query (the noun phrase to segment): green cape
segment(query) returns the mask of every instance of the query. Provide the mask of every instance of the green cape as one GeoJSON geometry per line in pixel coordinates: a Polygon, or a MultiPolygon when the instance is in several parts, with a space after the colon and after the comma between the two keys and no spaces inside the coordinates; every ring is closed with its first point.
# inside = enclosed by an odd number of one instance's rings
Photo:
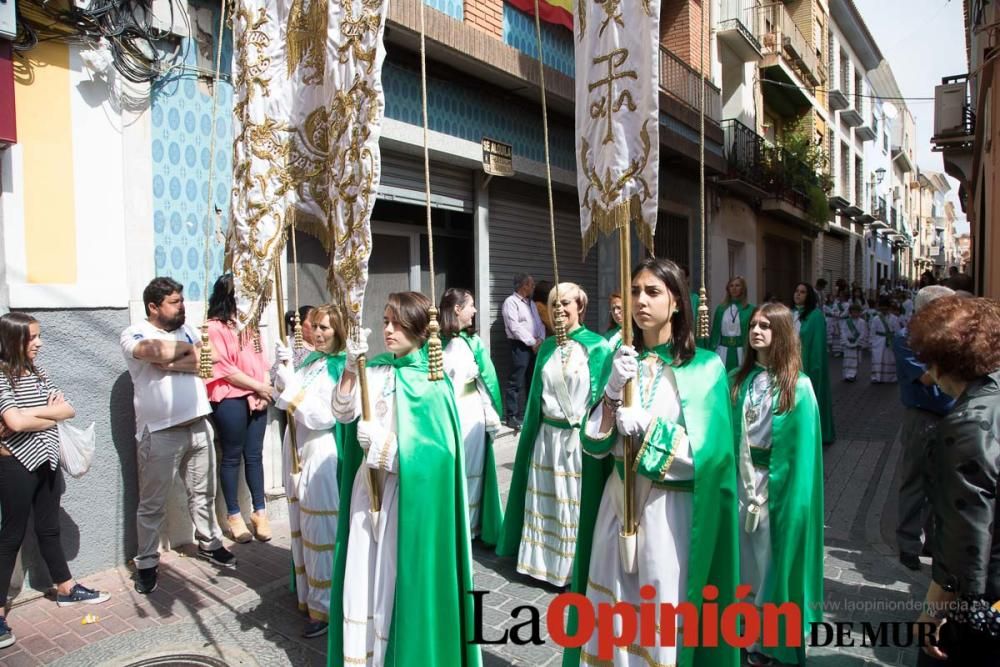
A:
{"type": "MultiPolygon", "coordinates": [[[[688,557],[688,576],[685,589],[687,601],[700,608],[703,600],[703,587],[708,584],[716,585],[720,591],[717,601],[720,610],[734,602],[739,566],[737,523],[738,509],[735,489],[736,471],[732,439],[731,412],[727,377],[720,360],[714,352],[698,349],[694,357],[683,366],[673,366],[681,401],[681,408],[694,459],[695,474],[691,540],[688,557]]],[[[584,460],[605,464],[584,466],[578,539],[571,591],[586,595],[594,527],[612,457],[601,459],[585,456],[584,460]],[[601,475],[598,479],[587,478],[594,474],[601,475]]],[[[738,667],[740,658],[739,649],[723,645],[711,648],[678,647],[678,667],[738,667]]],[[[585,451],[607,450],[606,442],[618,440],[616,434],[600,442],[583,435],[582,440],[585,451]]],[[[580,665],[580,649],[566,649],[563,660],[564,667],[580,665]]],[[[652,351],[667,363],[672,363],[671,345],[660,345],[652,351]]],[[[577,620],[575,611],[571,610],[567,624],[569,634],[575,634],[577,620]]]]}
{"type": "Polygon", "coordinates": [[[621,331],[622,328],[621,325],[615,324],[607,329],[601,336],[607,341],[610,341],[613,336],[621,331]]]}
{"type": "MultiPolygon", "coordinates": [[[[811,379],[819,408],[822,428],[822,439],[824,444],[830,444],[836,441],[832,408],[832,396],[829,377],[829,363],[826,342],[826,320],[820,309],[816,307],[800,325],[800,335],[802,354],[802,370],[811,379]]],[[[796,307],[797,311],[801,312],[801,307],[796,307]]]]}
{"type": "MultiPolygon", "coordinates": [[[[482,664],[480,646],[467,643],[474,636],[473,601],[469,593],[474,587],[466,501],[466,481],[460,430],[450,381],[429,382],[426,346],[398,359],[386,353],[369,360],[368,367],[391,366],[396,369],[395,407],[397,420],[398,461],[397,466],[399,479],[397,569],[393,614],[386,663],[390,667],[478,667],[482,664]]],[[[328,634],[327,665],[343,665],[343,595],[350,513],[343,504],[339,519],[328,634]]],[[[363,452],[354,439],[348,464],[363,475],[363,452]]]]}
{"type": "MultiPolygon", "coordinates": [[[[819,412],[811,382],[807,376],[800,373],[796,387],[794,408],[787,414],[777,413],[779,397],[775,396],[772,405],[773,414],[768,487],[768,503],[772,554],[770,582],[764,602],[779,605],[786,602],[794,602],[802,611],[803,632],[802,647],[766,647],[764,652],[784,663],[805,664],[805,646],[812,623],[822,621],[824,520],[823,465],[819,412]]],[[[762,370],[758,365],[741,384],[737,400],[733,407],[734,441],[738,452],[742,435],[742,411],[748,387],[762,370]]],[[[779,643],[785,644],[785,629],[783,621],[779,629],[779,643]]]]}
{"type": "MultiPolygon", "coordinates": [[[[708,349],[715,351],[720,344],[722,320],[725,312],[733,302],[727,301],[717,306],[714,313],[708,349]]],[[[739,308],[741,347],[745,344],[748,333],[750,317],[755,306],[748,303],[739,308]]],[[[727,351],[725,365],[727,372],[739,368],[739,356],[736,348],[729,347],[727,351]]]]}
{"type": "MultiPolygon", "coordinates": [[[[483,474],[483,484],[479,539],[484,543],[491,546],[497,543],[503,519],[493,443],[493,437],[486,433],[486,447],[483,474]]],[[[503,415],[500,386],[494,365],[479,336],[460,331],[459,337],[468,344],[476,360],[482,382],[489,393],[493,407],[499,416],[503,415]]]]}
{"type": "MultiPolygon", "coordinates": [[[[542,415],[541,405],[542,371],[546,363],[557,348],[555,337],[548,337],[539,349],[525,411],[525,418],[520,435],[502,529],[496,552],[499,556],[517,556],[523,528],[525,498],[530,464],[542,415]]],[[[582,344],[587,350],[591,389],[588,405],[592,404],[604,389],[610,370],[612,352],[607,343],[600,335],[581,326],[568,334],[569,338],[582,344]]],[[[585,469],[588,457],[584,456],[583,460],[585,469]]]]}

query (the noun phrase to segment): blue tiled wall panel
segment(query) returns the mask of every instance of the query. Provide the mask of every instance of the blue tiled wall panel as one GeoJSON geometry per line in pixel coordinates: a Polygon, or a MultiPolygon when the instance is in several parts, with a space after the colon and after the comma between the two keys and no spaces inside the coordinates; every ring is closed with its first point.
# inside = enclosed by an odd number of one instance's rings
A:
{"type": "MultiPolygon", "coordinates": [[[[575,69],[573,33],[563,26],[543,23],[541,29],[545,64],[569,76],[574,76],[575,69]]],[[[503,38],[505,43],[532,57],[537,59],[537,42],[534,17],[506,3],[503,6],[503,38]]]]}
{"type": "MultiPolygon", "coordinates": [[[[485,136],[512,144],[515,156],[540,162],[544,161],[543,134],[539,107],[525,107],[520,104],[512,104],[510,100],[484,93],[482,89],[463,86],[459,83],[428,78],[428,114],[430,129],[477,143],[485,136]]],[[[420,83],[418,73],[387,61],[383,70],[383,85],[385,92],[387,117],[421,127],[420,83]]],[[[550,118],[550,156],[554,166],[570,170],[575,169],[573,128],[554,125],[550,118]]]]}
{"type": "Polygon", "coordinates": [[[463,0],[425,0],[425,4],[430,7],[446,14],[451,17],[460,21],[464,20],[464,13],[463,0]]]}
{"type": "MultiPolygon", "coordinates": [[[[194,72],[183,72],[156,83],[151,95],[154,251],[156,275],[168,275],[183,284],[188,300],[204,299],[205,281],[205,249],[206,229],[211,229],[208,204],[209,170],[211,165],[212,203],[222,211],[221,222],[224,231],[228,224],[232,166],[232,85],[220,79],[217,99],[215,152],[214,165],[211,158],[212,98],[208,87],[199,83],[194,72]]],[[[222,271],[224,249],[212,233],[209,281],[213,281],[222,271]]],[[[197,65],[196,43],[186,39],[182,45],[186,65],[197,65]]],[[[231,37],[227,31],[223,46],[223,74],[228,76],[231,59],[231,37]]]]}

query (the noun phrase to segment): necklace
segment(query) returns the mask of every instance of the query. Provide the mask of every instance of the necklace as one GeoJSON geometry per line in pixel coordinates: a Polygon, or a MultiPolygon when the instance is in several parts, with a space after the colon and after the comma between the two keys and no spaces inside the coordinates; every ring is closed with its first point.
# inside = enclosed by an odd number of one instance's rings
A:
{"type": "Polygon", "coordinates": [[[728,311],[730,316],[731,323],[735,323],[739,315],[739,309],[736,303],[732,303],[728,311]]]}
{"type": "Polygon", "coordinates": [[[755,390],[758,384],[756,378],[751,384],[748,391],[749,404],[745,410],[745,417],[747,424],[752,424],[757,421],[761,414],[764,401],[770,394],[771,386],[771,374],[769,370],[765,370],[764,375],[765,379],[759,395],[755,390]]]}
{"type": "MultiPolygon", "coordinates": [[[[665,363],[663,359],[657,356],[655,369],[652,370],[644,390],[641,378],[638,384],[640,399],[640,404],[644,410],[648,412],[651,406],[662,377],[662,373],[665,363]]],[[[640,367],[640,374],[642,368],[648,368],[647,364],[643,363],[640,367]]]]}
{"type": "Polygon", "coordinates": [[[381,420],[388,414],[388,397],[392,395],[395,389],[395,369],[389,367],[380,393],[380,397],[376,403],[376,415],[381,420]]]}

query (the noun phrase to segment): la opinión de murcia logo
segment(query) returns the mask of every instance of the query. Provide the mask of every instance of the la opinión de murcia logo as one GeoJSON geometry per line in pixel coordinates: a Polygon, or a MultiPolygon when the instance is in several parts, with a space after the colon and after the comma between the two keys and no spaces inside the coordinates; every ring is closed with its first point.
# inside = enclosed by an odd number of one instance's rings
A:
{"type": "MultiPolygon", "coordinates": [[[[650,585],[640,587],[641,604],[635,605],[626,602],[593,604],[586,596],[576,593],[563,593],[556,596],[545,611],[545,622],[549,637],[562,648],[577,648],[586,645],[596,633],[599,659],[612,660],[615,648],[636,644],[648,648],[658,646],[715,647],[722,645],[745,649],[757,644],[767,648],[782,646],[797,648],[802,646],[804,639],[802,609],[795,603],[765,604],[759,609],[751,602],[743,600],[751,594],[751,585],[739,585],[736,589],[737,602],[718,609],[718,587],[708,584],[702,589],[704,601],[700,608],[689,602],[656,604],[656,589],[650,585]],[[565,623],[569,610],[576,610],[577,628],[570,635],[565,623]]],[[[936,633],[934,623],[900,622],[811,622],[808,646],[820,647],[879,646],[906,647],[923,644],[936,633]]],[[[505,644],[545,644],[541,631],[541,613],[538,607],[526,604],[513,608],[510,613],[511,618],[519,621],[496,637],[485,637],[483,625],[483,604],[489,591],[473,590],[475,634],[469,643],[486,645],[505,644]]]]}

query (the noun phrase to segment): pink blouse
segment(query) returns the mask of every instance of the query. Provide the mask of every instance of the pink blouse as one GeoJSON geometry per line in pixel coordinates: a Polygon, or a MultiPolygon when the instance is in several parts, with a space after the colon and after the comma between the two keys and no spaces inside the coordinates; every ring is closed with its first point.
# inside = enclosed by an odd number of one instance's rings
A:
{"type": "Polygon", "coordinates": [[[209,340],[217,358],[214,362],[212,379],[205,381],[209,402],[219,402],[228,398],[237,398],[252,395],[253,391],[236,386],[228,382],[225,378],[237,372],[241,372],[260,382],[266,382],[267,362],[263,354],[256,352],[252,342],[248,340],[241,343],[240,336],[229,326],[217,320],[208,320],[209,340]]]}

